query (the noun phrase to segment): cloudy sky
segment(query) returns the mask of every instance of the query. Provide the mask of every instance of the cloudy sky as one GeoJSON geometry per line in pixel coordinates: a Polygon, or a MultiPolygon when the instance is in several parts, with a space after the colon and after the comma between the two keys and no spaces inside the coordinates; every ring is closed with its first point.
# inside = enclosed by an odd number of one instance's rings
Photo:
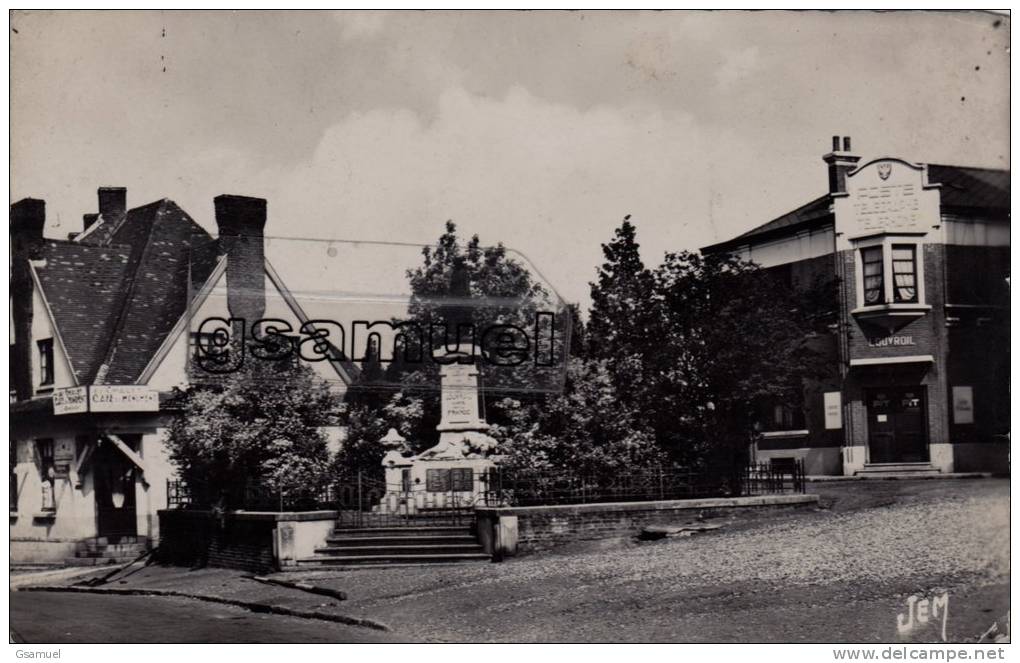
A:
{"type": "Polygon", "coordinates": [[[666,250],[693,249],[744,231],[826,191],[826,173],[821,158],[834,134],[850,135],[862,157],[893,155],[917,161],[1008,168],[1009,21],[987,14],[613,12],[204,13],[200,12],[18,12],[11,19],[11,200],[31,195],[47,200],[49,236],[59,237],[80,228],[82,213],[95,211],[95,189],[102,185],[127,186],[130,207],[168,196],[213,231],[212,198],[221,192],[255,195],[269,199],[268,235],[428,243],[437,237],[446,218],[490,244],[500,241],[524,254],[567,300],[584,302],[605,242],[626,213],[636,222],[645,262],[656,265],[666,250]]]}

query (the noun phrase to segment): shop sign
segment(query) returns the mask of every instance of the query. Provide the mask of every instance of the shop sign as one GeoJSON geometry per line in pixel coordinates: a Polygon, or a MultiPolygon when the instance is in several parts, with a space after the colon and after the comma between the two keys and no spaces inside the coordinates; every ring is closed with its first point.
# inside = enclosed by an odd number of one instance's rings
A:
{"type": "Polygon", "coordinates": [[[953,422],[957,424],[971,424],[974,422],[973,413],[973,390],[971,386],[952,386],[953,413],[953,422]]]}
{"type": "Polygon", "coordinates": [[[54,414],[59,415],[89,412],[154,412],[159,410],[158,391],[143,385],[97,385],[58,389],[53,394],[54,414]]]}
{"type": "Polygon", "coordinates": [[[912,336],[903,336],[891,335],[884,337],[872,337],[868,339],[868,346],[875,348],[880,348],[898,346],[914,346],[916,344],[912,336]]]}
{"type": "Polygon", "coordinates": [[[79,413],[83,413],[88,411],[88,402],[87,387],[82,386],[54,390],[52,397],[53,405],[55,415],[59,415],[79,413]]]}
{"type": "Polygon", "coordinates": [[[136,412],[159,411],[158,392],[143,385],[102,385],[89,387],[89,407],[91,412],[136,412]]]}
{"type": "Polygon", "coordinates": [[[837,391],[835,392],[827,392],[823,393],[824,403],[825,429],[829,430],[842,428],[841,404],[841,393],[837,391]]]}

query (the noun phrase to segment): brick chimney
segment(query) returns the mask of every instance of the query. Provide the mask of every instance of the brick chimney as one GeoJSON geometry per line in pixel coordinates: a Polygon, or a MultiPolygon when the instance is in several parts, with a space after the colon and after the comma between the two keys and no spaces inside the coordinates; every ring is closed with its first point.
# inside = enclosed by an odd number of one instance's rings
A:
{"type": "Polygon", "coordinates": [[[11,357],[11,378],[18,400],[31,399],[33,387],[31,373],[32,342],[31,333],[33,314],[32,304],[34,287],[30,271],[29,260],[41,258],[43,244],[43,230],[45,223],[45,201],[26,197],[10,206],[11,266],[11,280],[10,284],[11,312],[14,329],[14,344],[11,357]]]}
{"type": "Polygon", "coordinates": [[[219,236],[219,254],[228,256],[226,272],[228,309],[231,317],[244,318],[249,327],[257,320],[262,318],[265,310],[264,229],[267,217],[267,203],[265,199],[233,195],[221,195],[214,198],[215,215],[219,236]]]}
{"type": "Polygon", "coordinates": [[[828,166],[829,194],[846,193],[846,174],[854,169],[861,158],[851,154],[851,137],[842,137],[842,145],[840,136],[832,136],[832,151],[822,157],[828,166]]]}
{"type": "Polygon", "coordinates": [[[98,190],[98,206],[99,214],[109,219],[121,216],[126,213],[126,188],[120,187],[100,187],[98,190]]]}

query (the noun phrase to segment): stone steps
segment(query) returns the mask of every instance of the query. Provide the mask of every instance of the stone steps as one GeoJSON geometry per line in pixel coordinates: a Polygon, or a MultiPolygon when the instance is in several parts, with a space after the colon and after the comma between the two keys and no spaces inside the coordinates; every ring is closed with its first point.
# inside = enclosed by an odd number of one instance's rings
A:
{"type": "Polygon", "coordinates": [[[415,534],[411,536],[388,535],[376,536],[329,536],[326,540],[327,547],[350,547],[400,545],[406,546],[455,545],[465,544],[472,545],[477,543],[475,536],[464,534],[448,534],[442,535],[415,534]]]}
{"type": "Polygon", "coordinates": [[[412,553],[447,554],[478,553],[483,552],[481,546],[474,541],[458,544],[420,544],[402,545],[388,544],[372,546],[328,546],[316,550],[317,554],[338,557],[352,557],[412,553]]]}
{"type": "Polygon", "coordinates": [[[855,476],[877,476],[898,475],[907,476],[936,475],[941,474],[941,470],[928,463],[885,463],[881,464],[866,464],[863,469],[855,472],[855,476]]]}
{"type": "Polygon", "coordinates": [[[491,556],[485,552],[470,528],[450,526],[398,526],[371,528],[337,528],[326,538],[326,545],[316,550],[315,556],[297,559],[298,567],[354,568],[364,566],[434,564],[491,561],[491,556]]]}
{"type": "Polygon", "coordinates": [[[346,556],[316,555],[316,557],[298,559],[298,565],[308,567],[313,566],[318,567],[379,565],[388,564],[421,564],[476,561],[474,562],[491,562],[491,556],[482,552],[477,553],[459,553],[431,554],[417,553],[397,554],[391,553],[387,554],[346,556]]]}
{"type": "Polygon", "coordinates": [[[67,566],[99,566],[131,563],[149,550],[148,538],[137,536],[124,536],[122,537],[95,537],[79,541],[76,546],[75,556],[64,560],[67,566]]]}
{"type": "Polygon", "coordinates": [[[128,564],[136,560],[138,555],[124,557],[114,556],[88,557],[72,557],[64,559],[64,565],[77,567],[88,566],[102,566],[128,564]]]}

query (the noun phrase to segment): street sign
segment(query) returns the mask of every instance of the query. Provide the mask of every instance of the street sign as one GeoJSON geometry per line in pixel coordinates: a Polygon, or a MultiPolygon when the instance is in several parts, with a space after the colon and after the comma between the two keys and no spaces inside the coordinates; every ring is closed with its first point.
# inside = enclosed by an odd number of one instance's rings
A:
{"type": "Polygon", "coordinates": [[[87,386],[58,389],[53,392],[52,400],[55,415],[60,415],[78,413],[83,413],[88,411],[88,407],[87,386]]]}

